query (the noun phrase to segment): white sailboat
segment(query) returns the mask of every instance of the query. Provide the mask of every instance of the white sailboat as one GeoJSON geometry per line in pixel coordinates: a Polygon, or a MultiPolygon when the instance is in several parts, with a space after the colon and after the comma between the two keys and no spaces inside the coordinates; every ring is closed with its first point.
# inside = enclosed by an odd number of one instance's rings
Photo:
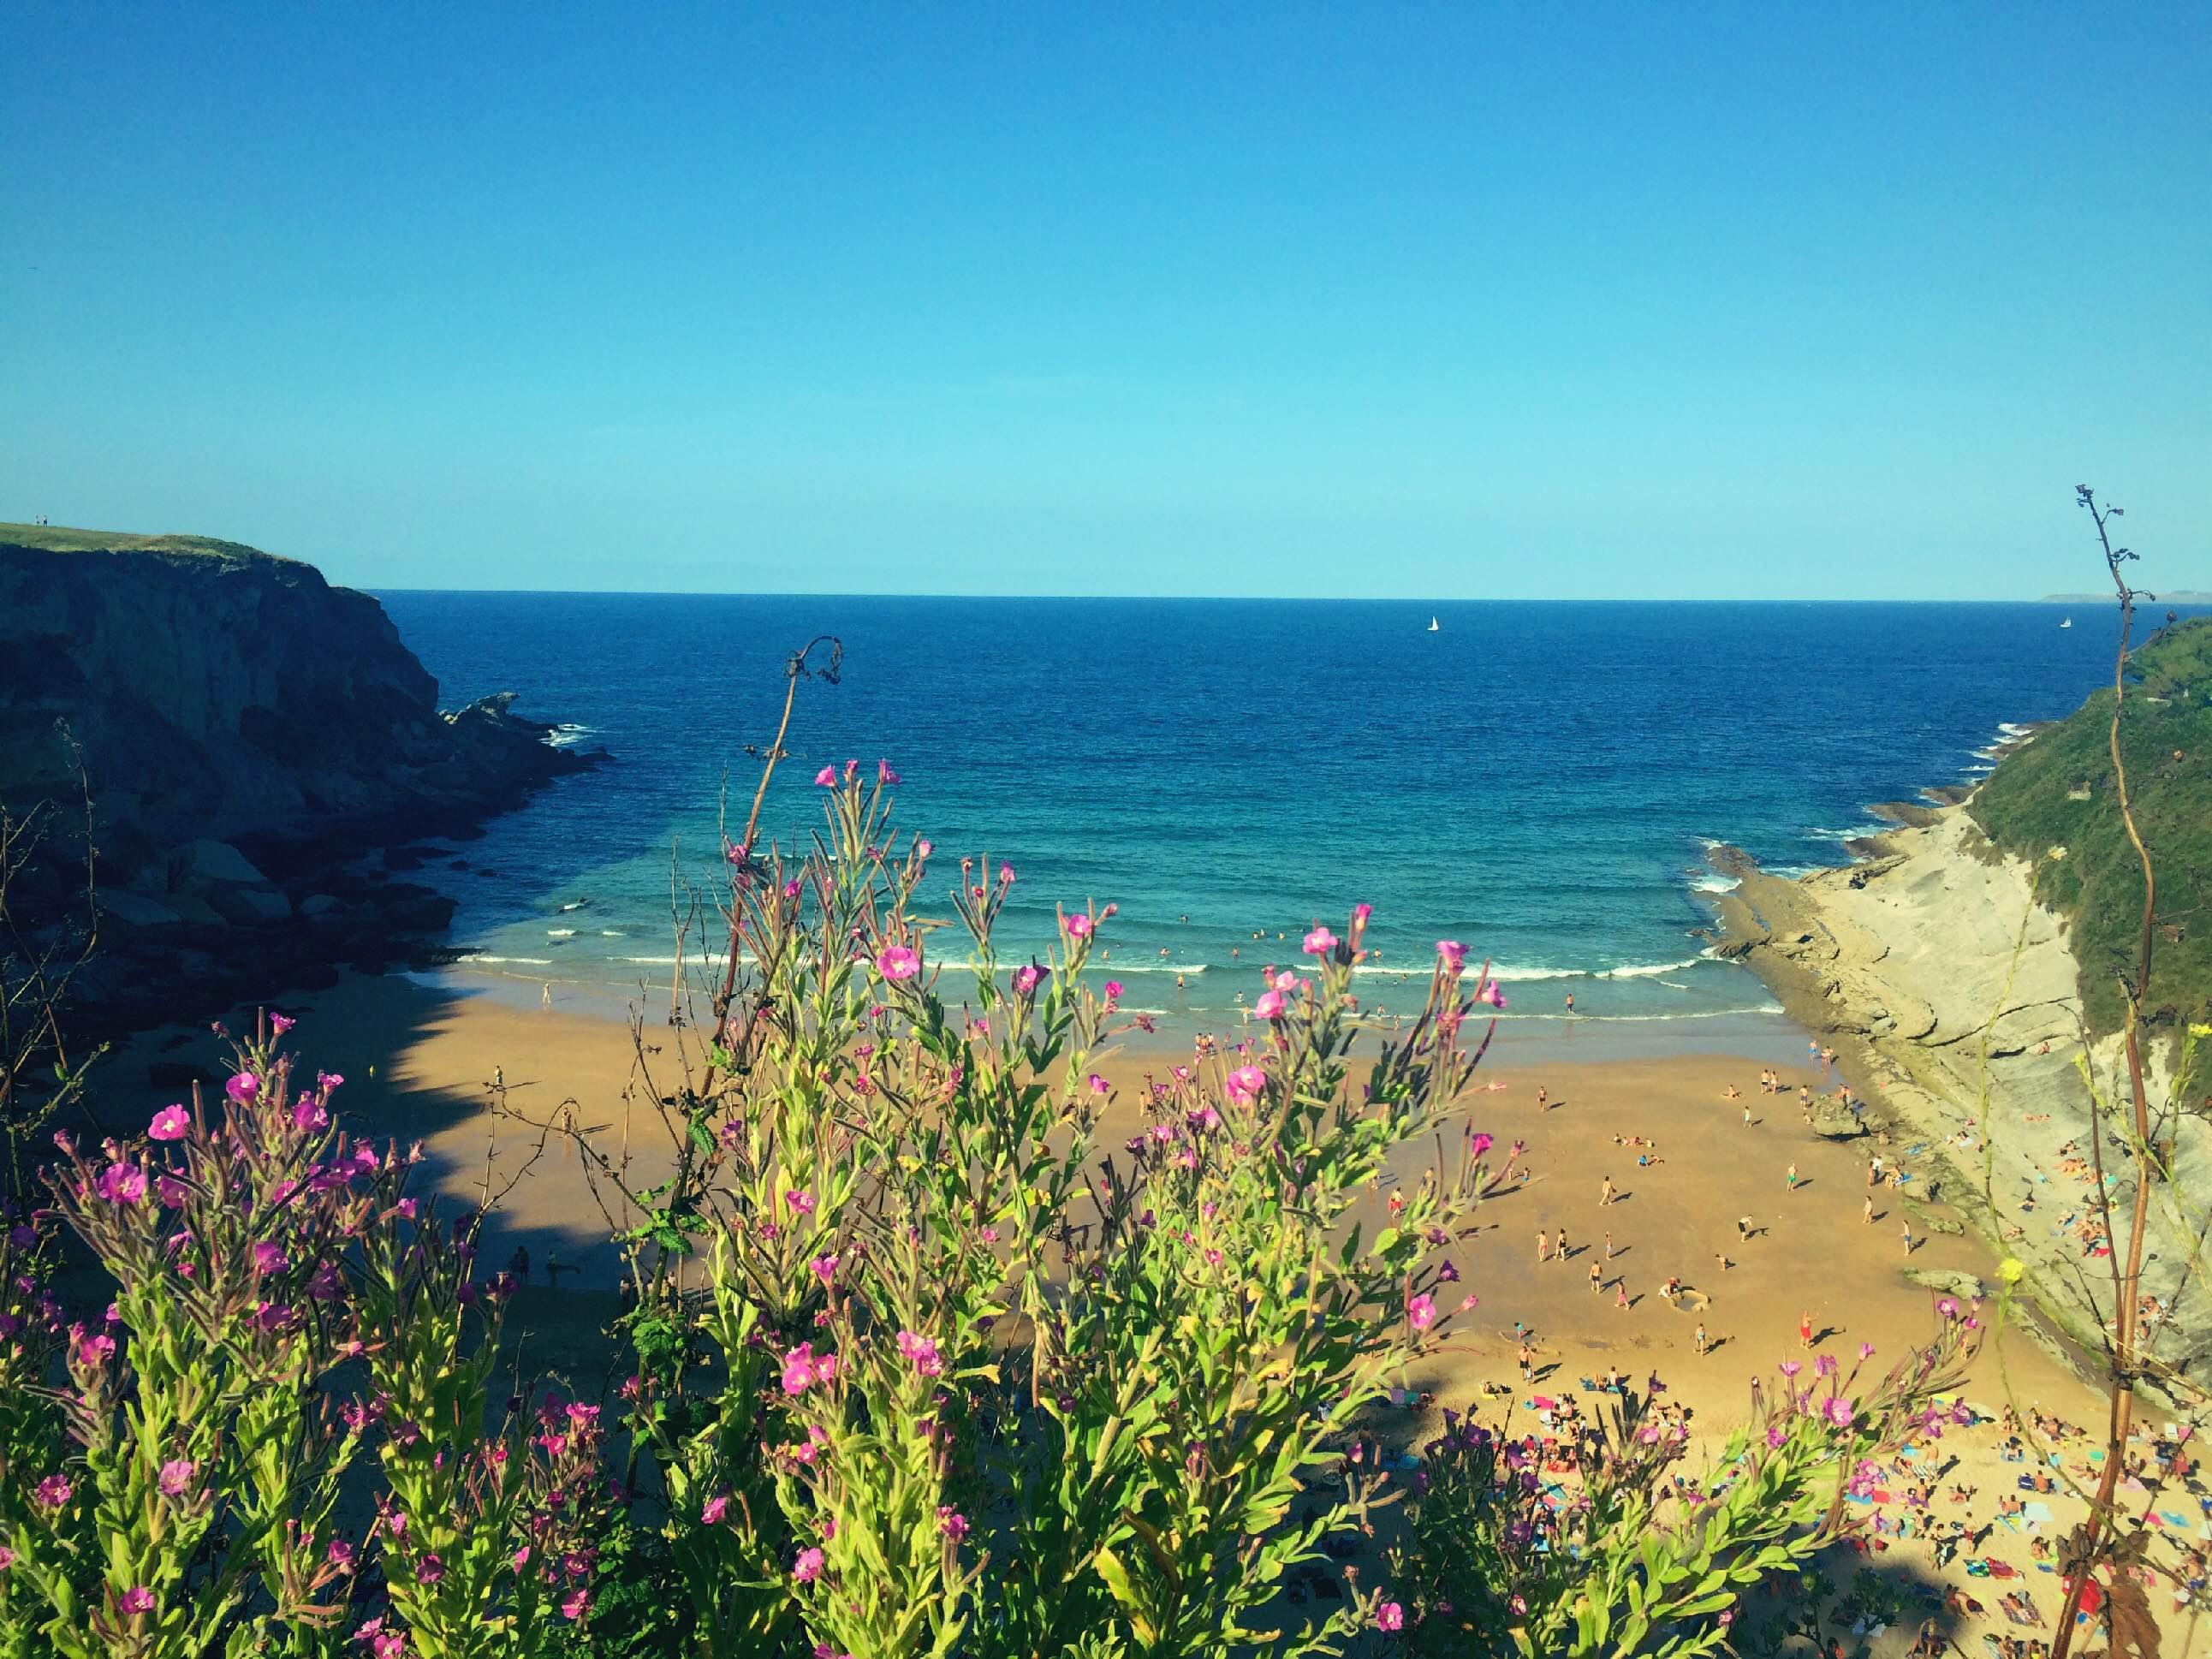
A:
{"type": "Polygon", "coordinates": [[[2073,626],[2070,616],[2063,620],[2060,625],[2061,629],[2069,629],[2073,626]]]}
{"type": "Polygon", "coordinates": [[[1433,632],[1440,631],[1437,618],[1432,615],[1427,631],[1433,632]]]}

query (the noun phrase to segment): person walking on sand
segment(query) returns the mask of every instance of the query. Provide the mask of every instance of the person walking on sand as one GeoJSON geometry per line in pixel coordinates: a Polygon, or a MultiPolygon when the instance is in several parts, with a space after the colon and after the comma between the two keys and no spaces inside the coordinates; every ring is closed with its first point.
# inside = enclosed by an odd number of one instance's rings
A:
{"type": "Polygon", "coordinates": [[[1875,1200],[1869,1195],[1865,1199],[1863,1214],[1863,1220],[1865,1224],[1872,1224],[1875,1218],[1875,1200]]]}
{"type": "Polygon", "coordinates": [[[1693,1346],[1696,1354],[1701,1358],[1706,1354],[1708,1348],[1708,1338],[1705,1328],[1701,1322],[1697,1327],[1693,1334],[1693,1346]]]}
{"type": "Polygon", "coordinates": [[[1537,1235],[1537,1261],[1540,1266],[1551,1259],[1552,1249],[1548,1231],[1540,1230],[1537,1235]]]}
{"type": "Polygon", "coordinates": [[[1563,1261],[1570,1259],[1567,1231],[1564,1225],[1559,1229],[1554,1247],[1558,1259],[1563,1261]]]}
{"type": "Polygon", "coordinates": [[[1743,1127],[1751,1127],[1753,1120],[1751,1105],[1747,1102],[1742,1109],[1741,1121],[1743,1127]]]}
{"type": "Polygon", "coordinates": [[[1616,1190],[1610,1176],[1607,1176],[1602,1179],[1600,1202],[1601,1206],[1610,1206],[1615,1200],[1616,1190]]]}
{"type": "Polygon", "coordinates": [[[1901,1231],[1905,1253],[1908,1257],[1912,1254],[1915,1245],[1909,1221],[1901,1224],[1901,1231]]]}
{"type": "Polygon", "coordinates": [[[1752,1232],[1752,1218],[1748,1214],[1738,1218],[1736,1224],[1738,1229],[1740,1243],[1747,1243],[1752,1232]]]}
{"type": "Polygon", "coordinates": [[[1589,1266],[1588,1276],[1592,1293],[1601,1293],[1602,1283],[1602,1269],[1599,1264],[1594,1262],[1589,1266]]]}
{"type": "Polygon", "coordinates": [[[1813,1321],[1808,1311],[1801,1312],[1799,1335],[1802,1348],[1809,1351],[1813,1346],[1813,1321]]]}
{"type": "Polygon", "coordinates": [[[1616,1306],[1619,1310],[1626,1311],[1631,1309],[1632,1304],[1625,1285],[1625,1278],[1616,1282],[1616,1306]]]}
{"type": "Polygon", "coordinates": [[[1797,1189],[1800,1178],[1794,1161],[1788,1168],[1785,1177],[1788,1190],[1793,1193],[1797,1189]]]}
{"type": "Polygon", "coordinates": [[[1528,1345],[1524,1341],[1519,1346],[1516,1356],[1524,1383],[1533,1382],[1534,1355],[1528,1345]]]}
{"type": "Polygon", "coordinates": [[[1607,1264],[1613,1259],[1614,1249],[1612,1236],[1608,1229],[1603,1235],[1603,1259],[1607,1264]]]}
{"type": "Polygon", "coordinates": [[[1546,1111],[1549,1110],[1547,1088],[1543,1085],[1540,1085],[1537,1091],[1536,1104],[1540,1111],[1546,1111]]]}

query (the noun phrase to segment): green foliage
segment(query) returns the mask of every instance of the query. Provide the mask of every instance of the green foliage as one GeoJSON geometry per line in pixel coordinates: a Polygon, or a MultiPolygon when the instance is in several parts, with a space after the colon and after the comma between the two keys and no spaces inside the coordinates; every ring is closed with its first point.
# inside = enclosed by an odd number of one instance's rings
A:
{"type": "MultiPolygon", "coordinates": [[[[2107,687],[2093,694],[2081,709],[2000,763],[1966,809],[1996,847],[2033,861],[2061,846],[2066,856],[2045,866],[2041,890],[2048,903],[2068,918],[2089,1024],[2097,1035],[2118,1030],[2125,1010],[2118,976],[2133,970],[2142,901],[2142,872],[2119,814],[2109,746],[2114,692],[2107,687]]],[[[2212,618],[2196,618],[2170,629],[2135,652],[2121,737],[2137,823],[2156,868],[2159,935],[2146,1015],[2171,1007],[2178,1025],[2205,1019],[2212,1006],[2212,618]]]]}

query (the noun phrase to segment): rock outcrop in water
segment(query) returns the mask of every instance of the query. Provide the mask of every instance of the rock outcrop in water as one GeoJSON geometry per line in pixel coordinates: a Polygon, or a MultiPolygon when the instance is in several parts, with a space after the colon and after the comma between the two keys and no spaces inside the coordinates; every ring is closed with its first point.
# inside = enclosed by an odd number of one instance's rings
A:
{"type": "Polygon", "coordinates": [[[47,857],[20,874],[10,899],[21,915],[58,927],[82,907],[82,778],[91,788],[101,951],[82,985],[120,1014],[186,1012],[160,1000],[180,983],[252,996],[328,973],[331,961],[385,960],[410,952],[399,939],[442,929],[452,905],[428,890],[344,868],[363,849],[422,836],[459,835],[598,757],[550,745],[551,728],[514,715],[511,693],[441,713],[435,684],[371,596],[329,585],[313,567],[234,544],[189,537],[134,537],[0,524],[0,802],[20,818],[47,805],[47,857]],[[248,938],[253,987],[224,968],[248,938]]]}

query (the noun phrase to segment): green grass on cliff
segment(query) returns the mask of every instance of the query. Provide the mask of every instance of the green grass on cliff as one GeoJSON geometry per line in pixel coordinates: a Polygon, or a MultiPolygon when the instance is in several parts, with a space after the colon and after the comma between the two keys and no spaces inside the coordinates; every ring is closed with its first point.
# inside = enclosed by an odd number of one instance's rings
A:
{"type": "MultiPolygon", "coordinates": [[[[1995,846],[2032,860],[2060,845],[2067,856],[2046,869],[2043,889],[2049,903],[2069,918],[2089,1024],[2099,1034],[2118,1030],[2124,1010],[2116,976],[2135,961],[2143,891],[2140,867],[2120,818],[2108,744],[2113,694],[2108,687],[2093,695],[2081,709],[2000,763],[1966,809],[1995,846]]],[[[2154,863],[2157,927],[2148,1013],[2168,1009],[2180,1020],[2212,1018],[2212,618],[2197,618],[2168,630],[2134,653],[2121,743],[2138,824],[2154,863]]]]}
{"type": "Polygon", "coordinates": [[[61,553],[137,551],[198,555],[233,561],[275,557],[247,545],[210,538],[181,534],[134,534],[61,526],[0,522],[0,544],[61,553]]]}

